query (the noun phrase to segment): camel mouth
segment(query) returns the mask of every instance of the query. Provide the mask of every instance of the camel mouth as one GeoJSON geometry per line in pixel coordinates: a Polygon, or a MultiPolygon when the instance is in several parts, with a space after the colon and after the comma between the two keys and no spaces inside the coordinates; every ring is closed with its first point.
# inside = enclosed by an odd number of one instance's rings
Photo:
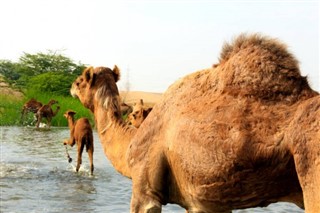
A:
{"type": "Polygon", "coordinates": [[[74,98],[78,98],[78,96],[74,91],[72,88],[70,91],[71,96],[74,98]]]}

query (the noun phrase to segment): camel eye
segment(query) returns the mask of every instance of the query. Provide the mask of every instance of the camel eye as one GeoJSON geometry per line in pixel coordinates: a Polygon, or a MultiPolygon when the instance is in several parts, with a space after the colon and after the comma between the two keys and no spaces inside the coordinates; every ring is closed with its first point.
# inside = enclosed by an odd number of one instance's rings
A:
{"type": "Polygon", "coordinates": [[[75,84],[78,86],[81,84],[78,82],[75,84]]]}

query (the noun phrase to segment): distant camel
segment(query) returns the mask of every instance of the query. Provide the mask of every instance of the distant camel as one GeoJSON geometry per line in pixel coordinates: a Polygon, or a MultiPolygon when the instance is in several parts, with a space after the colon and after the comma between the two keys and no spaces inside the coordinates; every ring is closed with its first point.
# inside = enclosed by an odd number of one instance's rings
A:
{"type": "Polygon", "coordinates": [[[137,128],[139,128],[142,123],[148,115],[151,112],[152,108],[147,108],[147,110],[144,106],[143,99],[139,99],[141,100],[137,103],[134,103],[134,104],[132,108],[132,112],[128,115],[127,122],[131,125],[137,128]]]}
{"type": "Polygon", "coordinates": [[[40,123],[42,119],[42,118],[46,118],[47,122],[47,125],[49,129],[51,126],[51,121],[53,117],[57,114],[60,109],[60,108],[58,105],[55,111],[52,110],[52,105],[58,103],[57,101],[52,99],[52,100],[49,101],[48,104],[44,105],[37,110],[36,116],[37,120],[36,127],[39,128],[40,123]]]}
{"type": "Polygon", "coordinates": [[[117,66],[112,69],[104,67],[88,67],[72,84],[71,93],[73,97],[78,97],[82,104],[94,113],[97,129],[103,149],[117,171],[132,179],[131,213],[160,212],[163,204],[172,203],[180,205],[189,212],[206,213],[213,212],[228,213],[235,209],[242,209],[260,206],[265,206],[278,201],[294,203],[309,213],[320,212],[320,94],[309,87],[306,77],[301,76],[298,62],[283,43],[275,39],[256,34],[252,35],[242,34],[231,43],[227,43],[223,46],[218,65],[190,74],[171,85],[164,94],[162,100],[154,106],[151,112],[139,128],[130,128],[121,120],[119,92],[116,83],[119,79],[120,72],[117,66]]]}
{"type": "Polygon", "coordinates": [[[75,121],[74,116],[76,113],[73,111],[69,110],[65,112],[64,117],[68,120],[68,124],[70,131],[70,139],[64,141],[64,145],[65,145],[69,144],[72,148],[76,142],[77,143],[78,155],[76,171],[78,172],[79,168],[82,163],[82,154],[84,147],[85,146],[86,146],[86,150],[88,154],[90,163],[90,169],[92,175],[94,170],[93,159],[94,145],[92,129],[89,120],[86,118],[81,118],[75,121]]]}
{"type": "Polygon", "coordinates": [[[26,115],[30,112],[34,113],[34,116],[37,112],[43,105],[42,103],[33,98],[32,98],[24,104],[21,112],[21,121],[23,121],[24,120],[26,115]]]}

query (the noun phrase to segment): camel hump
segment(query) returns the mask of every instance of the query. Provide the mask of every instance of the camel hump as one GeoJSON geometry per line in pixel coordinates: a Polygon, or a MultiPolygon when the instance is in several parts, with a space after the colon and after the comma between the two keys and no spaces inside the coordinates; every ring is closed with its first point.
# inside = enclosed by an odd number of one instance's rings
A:
{"type": "Polygon", "coordinates": [[[302,96],[311,96],[315,93],[309,87],[306,77],[301,76],[298,61],[288,50],[287,46],[277,39],[271,38],[257,34],[247,35],[249,34],[242,34],[229,43],[225,43],[220,54],[219,65],[215,66],[220,78],[223,82],[223,91],[236,95],[254,97],[266,100],[286,100],[290,102],[296,101],[302,96]]]}

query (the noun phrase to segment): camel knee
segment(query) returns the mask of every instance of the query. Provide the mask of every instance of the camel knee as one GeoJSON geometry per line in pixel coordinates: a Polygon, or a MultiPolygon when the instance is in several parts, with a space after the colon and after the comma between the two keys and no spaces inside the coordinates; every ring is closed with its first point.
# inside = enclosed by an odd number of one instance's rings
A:
{"type": "Polygon", "coordinates": [[[131,205],[131,211],[129,212],[134,213],[161,213],[162,209],[161,204],[156,204],[152,202],[153,203],[150,203],[145,206],[141,203],[140,204],[132,205],[132,202],[131,205]]]}
{"type": "Polygon", "coordinates": [[[145,195],[140,194],[138,195],[134,195],[135,193],[132,194],[131,203],[131,213],[161,213],[162,207],[161,203],[157,200],[145,195]]]}
{"type": "Polygon", "coordinates": [[[161,213],[161,205],[160,207],[156,205],[150,205],[152,206],[147,206],[145,209],[145,213],[161,213]]]}

